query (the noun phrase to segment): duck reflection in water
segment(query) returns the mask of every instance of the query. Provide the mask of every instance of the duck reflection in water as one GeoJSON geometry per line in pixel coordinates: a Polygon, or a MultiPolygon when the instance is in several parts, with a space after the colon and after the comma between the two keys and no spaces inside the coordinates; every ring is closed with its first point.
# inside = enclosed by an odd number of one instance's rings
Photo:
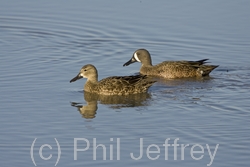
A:
{"type": "Polygon", "coordinates": [[[87,119],[91,119],[95,118],[97,110],[98,110],[98,100],[100,104],[108,105],[110,108],[115,109],[125,108],[130,107],[134,107],[145,106],[149,105],[150,100],[151,96],[149,93],[144,93],[134,94],[123,96],[115,95],[109,96],[111,95],[101,95],[84,91],[84,100],[86,101],[86,105],[81,104],[83,103],[71,102],[71,106],[76,107],[82,116],[82,117],[87,119]]]}

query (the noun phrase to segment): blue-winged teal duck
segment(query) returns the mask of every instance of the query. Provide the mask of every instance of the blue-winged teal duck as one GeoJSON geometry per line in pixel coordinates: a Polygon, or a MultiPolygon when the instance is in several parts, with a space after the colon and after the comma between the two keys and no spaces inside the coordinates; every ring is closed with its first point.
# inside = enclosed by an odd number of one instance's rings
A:
{"type": "Polygon", "coordinates": [[[146,92],[151,85],[157,81],[153,81],[147,78],[148,77],[144,75],[126,76],[115,76],[106,78],[99,81],[98,80],[98,74],[97,70],[94,65],[88,64],[84,66],[83,66],[80,71],[78,75],[71,80],[69,82],[73,82],[81,78],[87,78],[87,82],[86,82],[84,87],[84,91],[92,93],[94,93],[106,95],[125,95],[141,93],[146,92]]]}
{"type": "Polygon", "coordinates": [[[153,67],[152,62],[150,54],[146,49],[139,49],[134,52],[134,53],[131,59],[122,66],[127,66],[132,63],[137,62],[141,62],[141,66],[140,71],[141,74],[146,75],[158,76],[171,79],[172,78],[176,78],[195,77],[199,77],[208,76],[211,71],[217,67],[219,66],[215,65],[205,65],[205,64],[208,59],[204,59],[197,61],[165,61],[161,63],[154,66],[153,67]]]}

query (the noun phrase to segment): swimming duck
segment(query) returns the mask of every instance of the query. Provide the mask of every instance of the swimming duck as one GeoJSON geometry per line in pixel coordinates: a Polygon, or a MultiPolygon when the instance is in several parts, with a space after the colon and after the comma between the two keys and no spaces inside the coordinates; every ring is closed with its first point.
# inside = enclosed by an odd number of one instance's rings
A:
{"type": "Polygon", "coordinates": [[[77,76],[70,80],[70,83],[75,81],[81,78],[87,78],[87,81],[84,86],[84,91],[92,93],[94,93],[106,95],[125,95],[141,93],[147,92],[148,88],[154,83],[156,82],[149,79],[148,78],[148,77],[144,75],[126,76],[116,76],[108,77],[99,81],[98,80],[98,72],[95,66],[90,64],[86,64],[88,65],[83,66],[77,76]]]}
{"type": "Polygon", "coordinates": [[[206,64],[208,59],[204,59],[196,61],[165,61],[154,66],[153,67],[152,62],[150,54],[146,49],[139,49],[134,52],[134,53],[131,59],[122,66],[127,66],[135,62],[141,62],[140,74],[144,75],[148,75],[157,76],[163,77],[169,79],[179,78],[192,77],[201,77],[208,76],[210,72],[214,69],[218,67],[218,65],[204,65],[206,64]]]}

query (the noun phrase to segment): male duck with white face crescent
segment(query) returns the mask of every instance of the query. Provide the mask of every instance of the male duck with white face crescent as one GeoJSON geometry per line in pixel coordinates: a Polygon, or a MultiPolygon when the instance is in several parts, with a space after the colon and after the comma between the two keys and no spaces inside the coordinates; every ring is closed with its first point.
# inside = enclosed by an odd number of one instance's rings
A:
{"type": "Polygon", "coordinates": [[[206,64],[208,59],[204,59],[196,61],[165,61],[154,66],[153,67],[152,62],[150,54],[146,49],[139,49],[134,52],[134,53],[131,59],[122,66],[127,66],[135,62],[140,62],[141,64],[140,73],[144,75],[146,75],[157,76],[169,79],[179,78],[196,77],[201,77],[208,76],[211,71],[218,67],[218,65],[208,65],[206,64]]]}

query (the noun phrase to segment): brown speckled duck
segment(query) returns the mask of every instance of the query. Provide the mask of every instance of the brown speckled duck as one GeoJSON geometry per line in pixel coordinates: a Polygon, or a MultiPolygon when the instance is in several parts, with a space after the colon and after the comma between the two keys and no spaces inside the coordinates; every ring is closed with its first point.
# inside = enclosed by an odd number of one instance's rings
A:
{"type": "Polygon", "coordinates": [[[105,95],[126,95],[133,94],[142,93],[146,92],[151,85],[156,81],[149,80],[146,75],[125,76],[114,76],[103,79],[99,81],[98,80],[98,74],[97,70],[94,65],[88,64],[84,66],[83,66],[80,71],[78,75],[71,80],[69,82],[73,82],[81,78],[87,78],[87,81],[84,86],[84,91],[92,93],[95,93],[105,95]]]}
{"type": "Polygon", "coordinates": [[[152,62],[150,54],[146,49],[139,49],[134,52],[134,53],[131,59],[122,66],[127,66],[132,63],[137,62],[141,62],[140,74],[144,75],[148,75],[157,76],[163,77],[169,79],[179,78],[192,77],[199,77],[208,76],[210,72],[214,69],[218,67],[217,65],[205,65],[205,64],[208,59],[204,59],[197,61],[165,61],[154,66],[153,67],[152,62]]]}

